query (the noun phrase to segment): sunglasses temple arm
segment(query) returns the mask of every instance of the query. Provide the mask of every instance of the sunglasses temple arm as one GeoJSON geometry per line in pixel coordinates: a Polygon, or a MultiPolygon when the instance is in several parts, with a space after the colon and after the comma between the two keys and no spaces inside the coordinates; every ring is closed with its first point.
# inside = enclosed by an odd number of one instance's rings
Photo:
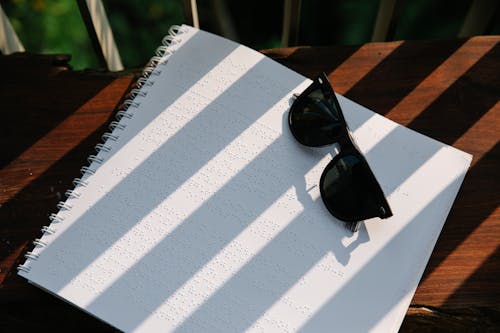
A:
{"type": "Polygon", "coordinates": [[[355,232],[359,230],[359,227],[362,222],[363,221],[359,221],[355,222],[351,222],[346,224],[346,228],[353,232],[355,232]]]}

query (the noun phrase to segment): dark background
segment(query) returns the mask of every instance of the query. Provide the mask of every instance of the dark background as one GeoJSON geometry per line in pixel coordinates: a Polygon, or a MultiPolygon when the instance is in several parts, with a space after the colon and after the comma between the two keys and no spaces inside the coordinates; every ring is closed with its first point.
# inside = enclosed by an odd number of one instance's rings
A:
{"type": "MultiPolygon", "coordinates": [[[[67,53],[72,55],[71,65],[76,69],[93,68],[99,67],[76,2],[72,0],[59,1],[47,0],[0,0],[4,9],[27,51],[39,53],[67,53]]],[[[103,0],[112,27],[117,45],[125,67],[142,67],[152,55],[171,25],[184,23],[182,0],[103,0]]],[[[360,44],[370,41],[377,12],[379,0],[303,0],[299,44],[305,45],[360,44]]],[[[281,38],[283,7],[283,0],[255,0],[251,1],[233,0],[198,0],[198,6],[201,29],[221,34],[221,13],[215,9],[218,4],[224,3],[228,14],[222,18],[234,27],[233,39],[256,49],[279,47],[281,38]]],[[[451,39],[456,38],[472,0],[407,0],[402,2],[398,23],[395,28],[394,39],[451,39]]],[[[485,33],[492,34],[500,34],[499,11],[485,33]]]]}

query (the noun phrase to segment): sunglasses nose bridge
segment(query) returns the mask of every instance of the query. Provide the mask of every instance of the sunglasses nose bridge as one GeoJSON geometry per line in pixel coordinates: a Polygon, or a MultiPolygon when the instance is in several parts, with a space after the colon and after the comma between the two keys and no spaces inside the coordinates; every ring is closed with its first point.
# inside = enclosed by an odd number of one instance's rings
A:
{"type": "Polygon", "coordinates": [[[343,147],[346,147],[351,145],[351,141],[349,137],[345,128],[342,128],[340,132],[335,135],[335,140],[339,147],[341,151],[343,147]]]}

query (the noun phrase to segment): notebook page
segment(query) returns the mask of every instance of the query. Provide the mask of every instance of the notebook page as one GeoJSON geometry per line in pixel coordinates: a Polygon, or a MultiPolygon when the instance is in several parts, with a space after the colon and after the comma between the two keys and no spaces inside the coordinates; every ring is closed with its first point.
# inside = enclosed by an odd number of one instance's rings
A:
{"type": "Polygon", "coordinates": [[[333,149],[308,149],[295,142],[288,128],[287,117],[294,93],[299,93],[309,85],[309,80],[248,48],[202,31],[186,27],[170,59],[159,65],[151,77],[155,84],[145,88],[147,96],[135,98],[141,104],[131,109],[135,117],[119,122],[127,127],[113,131],[118,137],[110,152],[100,152],[104,162],[86,180],[89,185],[78,190],[82,196],[66,201],[72,208],[59,212],[64,222],[51,225],[57,232],[42,239],[48,243],[28,273],[19,272],[31,281],[123,331],[313,331],[337,330],[342,331],[397,331],[470,162],[470,156],[398,125],[341,96],[339,100],[354,137],[386,194],[394,216],[386,220],[367,220],[357,233],[352,234],[326,210],[319,195],[318,184],[322,171],[334,155],[333,149]]]}

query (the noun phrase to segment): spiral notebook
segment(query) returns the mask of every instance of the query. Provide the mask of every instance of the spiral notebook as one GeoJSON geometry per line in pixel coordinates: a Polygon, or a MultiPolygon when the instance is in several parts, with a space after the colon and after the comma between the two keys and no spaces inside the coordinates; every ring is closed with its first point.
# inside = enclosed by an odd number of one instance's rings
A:
{"type": "Polygon", "coordinates": [[[150,332],[232,332],[247,331],[288,332],[292,331],[385,332],[398,331],[426,264],[470,163],[470,155],[405,128],[343,97],[338,97],[353,136],[376,176],[395,215],[387,220],[373,219],[365,221],[356,233],[349,231],[326,210],[320,197],[318,183],[323,169],[335,154],[333,148],[311,149],[300,145],[293,138],[287,125],[287,115],[294,94],[303,91],[311,81],[255,51],[221,37],[186,26],[172,28],[134,91],[101,143],[97,145],[98,154],[91,156],[68,196],[34,245],[17,272],[32,283],[123,331],[150,332]]]}

